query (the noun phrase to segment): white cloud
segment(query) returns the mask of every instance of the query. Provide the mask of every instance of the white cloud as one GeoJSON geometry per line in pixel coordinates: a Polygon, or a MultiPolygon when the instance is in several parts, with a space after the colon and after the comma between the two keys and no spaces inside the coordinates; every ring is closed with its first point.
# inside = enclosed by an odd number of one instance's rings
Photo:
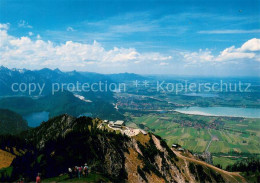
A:
{"type": "Polygon", "coordinates": [[[155,70],[160,68],[165,70],[179,66],[182,70],[186,66],[194,65],[195,67],[216,65],[217,66],[227,63],[235,63],[251,61],[255,61],[256,65],[260,60],[259,52],[260,50],[260,39],[254,38],[247,41],[239,47],[232,46],[225,49],[217,55],[213,55],[212,50],[207,49],[196,52],[186,52],[178,50],[167,55],[157,52],[141,52],[133,48],[125,48],[115,47],[111,49],[106,49],[97,41],[88,44],[71,41],[67,41],[61,44],[57,44],[50,41],[44,41],[39,34],[34,34],[38,36],[32,37],[33,33],[28,32],[29,36],[20,37],[20,38],[9,35],[8,32],[9,24],[0,24],[0,35],[1,39],[0,44],[0,65],[4,65],[10,67],[34,69],[39,69],[45,67],[54,68],[58,68],[66,70],[89,70],[107,72],[113,71],[118,72],[119,68],[125,71],[133,70],[135,69],[141,72],[146,69],[151,68],[155,70]]]}
{"type": "Polygon", "coordinates": [[[5,24],[1,24],[0,22],[0,29],[8,30],[10,25],[9,23],[5,24]]]}
{"type": "Polygon", "coordinates": [[[29,23],[24,20],[20,20],[19,24],[18,22],[18,27],[25,28],[34,28],[30,25],[29,24],[29,23]]]}
{"type": "Polygon", "coordinates": [[[9,43],[7,42],[12,39],[13,39],[13,37],[9,35],[8,35],[7,31],[9,28],[9,24],[0,24],[0,39],[1,37],[0,41],[1,39],[0,44],[0,50],[4,49],[4,48],[3,46],[9,43]]]}
{"type": "Polygon", "coordinates": [[[37,39],[33,40],[29,37],[23,37],[19,38],[8,35],[7,30],[0,29],[1,40],[2,38],[6,41],[1,42],[0,53],[0,65],[3,65],[11,67],[22,67],[26,66],[30,69],[36,69],[46,67],[54,68],[58,67],[62,69],[68,70],[77,69],[83,70],[90,65],[101,66],[99,67],[106,66],[112,67],[115,66],[123,66],[140,62],[146,63],[147,62],[155,62],[164,61],[172,59],[172,57],[153,52],[149,53],[142,53],[138,52],[135,48],[120,48],[114,47],[113,49],[107,50],[99,43],[95,41],[91,44],[85,44],[71,41],[67,41],[66,43],[57,45],[50,41],[43,41],[39,35],[37,35],[37,39]]]}
{"type": "Polygon", "coordinates": [[[199,64],[207,62],[210,63],[224,62],[233,61],[246,61],[251,60],[256,61],[260,61],[258,51],[260,51],[260,39],[254,38],[253,38],[244,43],[240,48],[235,48],[235,46],[232,46],[221,51],[219,55],[215,56],[211,53],[211,51],[207,49],[205,50],[199,50],[199,52],[182,52],[183,58],[184,61],[190,64],[199,64]]]}
{"type": "Polygon", "coordinates": [[[157,28],[157,26],[155,25],[150,25],[149,23],[145,22],[134,22],[130,23],[117,25],[112,25],[109,27],[109,31],[112,33],[130,33],[145,32],[149,32],[157,28]]]}
{"type": "Polygon", "coordinates": [[[72,31],[70,32],[76,31],[71,27],[67,27],[66,31],[69,31],[67,32],[72,31]]]}
{"type": "Polygon", "coordinates": [[[199,51],[200,52],[195,52],[189,53],[191,52],[186,53],[182,53],[183,57],[184,57],[184,61],[191,63],[206,62],[211,62],[214,57],[211,53],[211,51],[207,49],[204,52],[201,48],[199,51]]]}
{"type": "Polygon", "coordinates": [[[150,53],[145,53],[141,55],[140,55],[139,59],[143,60],[158,61],[162,61],[171,60],[172,58],[172,56],[163,56],[159,53],[157,52],[154,52],[150,53]]]}
{"type": "Polygon", "coordinates": [[[249,40],[242,45],[240,50],[245,51],[260,51],[260,39],[254,38],[250,40],[249,40]]]}
{"type": "Polygon", "coordinates": [[[29,37],[30,36],[33,36],[33,32],[28,32],[29,37]]]}
{"type": "Polygon", "coordinates": [[[158,65],[162,66],[166,66],[170,64],[169,63],[163,62],[162,62],[158,65]]]}
{"type": "Polygon", "coordinates": [[[260,33],[260,29],[246,30],[240,30],[234,29],[236,30],[211,30],[199,31],[196,33],[203,34],[245,34],[256,33],[260,33]]]}
{"type": "Polygon", "coordinates": [[[227,48],[220,53],[220,55],[215,58],[215,61],[222,61],[220,62],[224,61],[235,60],[248,59],[252,59],[254,58],[256,54],[255,53],[251,53],[245,52],[240,51],[240,49],[235,49],[235,47],[233,46],[229,48],[227,48]]]}

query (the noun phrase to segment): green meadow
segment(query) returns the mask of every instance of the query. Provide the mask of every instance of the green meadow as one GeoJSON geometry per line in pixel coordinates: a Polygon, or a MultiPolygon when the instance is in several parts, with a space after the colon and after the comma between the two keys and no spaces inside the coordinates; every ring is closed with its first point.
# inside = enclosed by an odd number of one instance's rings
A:
{"type": "Polygon", "coordinates": [[[260,153],[260,119],[221,117],[215,117],[183,114],[175,112],[168,113],[152,113],[144,115],[140,117],[134,115],[134,113],[128,114],[131,120],[130,126],[136,125],[163,137],[167,142],[169,146],[176,143],[188,149],[194,153],[201,153],[205,151],[211,139],[213,139],[208,149],[215,157],[213,160],[214,164],[221,164],[224,168],[228,163],[232,163],[236,160],[232,160],[229,158],[220,158],[220,155],[228,155],[237,157],[254,155],[260,153]]]}

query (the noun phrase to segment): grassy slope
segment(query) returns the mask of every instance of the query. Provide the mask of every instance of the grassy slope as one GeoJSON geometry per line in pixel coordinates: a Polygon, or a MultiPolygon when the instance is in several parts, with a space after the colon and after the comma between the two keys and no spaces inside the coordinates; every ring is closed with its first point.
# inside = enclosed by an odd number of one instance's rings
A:
{"type": "Polygon", "coordinates": [[[10,166],[12,162],[15,157],[16,156],[6,151],[0,149],[0,169],[5,168],[10,166]]]}
{"type": "Polygon", "coordinates": [[[213,164],[215,165],[219,164],[223,166],[221,167],[225,169],[228,165],[232,165],[237,161],[229,158],[221,157],[219,157],[213,156],[213,164]]]}

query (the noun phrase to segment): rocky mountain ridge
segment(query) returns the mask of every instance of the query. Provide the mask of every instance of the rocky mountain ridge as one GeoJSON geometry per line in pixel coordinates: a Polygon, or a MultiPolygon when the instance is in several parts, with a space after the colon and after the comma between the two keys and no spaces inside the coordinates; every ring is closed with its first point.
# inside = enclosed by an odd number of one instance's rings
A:
{"type": "Polygon", "coordinates": [[[47,178],[57,176],[66,172],[68,167],[82,164],[84,162],[88,163],[92,171],[101,173],[107,177],[113,182],[156,182],[218,182],[242,182],[245,180],[238,174],[226,172],[204,162],[195,159],[191,154],[187,157],[175,149],[171,149],[167,146],[166,142],[159,137],[151,133],[145,135],[141,133],[136,136],[130,138],[115,131],[109,131],[105,129],[98,129],[103,120],[84,117],[76,118],[65,114],[51,119],[35,129],[32,129],[22,134],[26,142],[33,145],[36,149],[31,149],[21,156],[17,156],[10,167],[13,167],[12,176],[13,178],[21,176],[25,177],[31,181],[37,173],[41,172],[43,177],[47,178]]]}

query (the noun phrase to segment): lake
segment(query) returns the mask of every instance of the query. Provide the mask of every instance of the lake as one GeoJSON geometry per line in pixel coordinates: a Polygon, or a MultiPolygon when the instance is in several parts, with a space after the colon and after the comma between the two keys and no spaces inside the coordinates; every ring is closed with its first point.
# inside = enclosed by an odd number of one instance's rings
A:
{"type": "Polygon", "coordinates": [[[77,117],[85,117],[83,116],[88,117],[92,117],[92,113],[85,113],[81,114],[77,117]]]}
{"type": "Polygon", "coordinates": [[[185,94],[182,95],[186,96],[199,97],[207,98],[214,97],[218,97],[218,95],[217,94],[209,93],[189,93],[185,94]]]}
{"type": "Polygon", "coordinates": [[[44,111],[42,112],[38,112],[32,113],[23,117],[28,123],[28,126],[32,127],[36,127],[40,125],[42,121],[48,121],[49,117],[49,112],[44,111]]]}
{"type": "Polygon", "coordinates": [[[220,116],[237,117],[256,118],[260,118],[260,109],[256,108],[243,108],[225,107],[186,107],[184,108],[179,108],[174,111],[176,111],[181,113],[198,115],[213,116],[220,116]]]}

